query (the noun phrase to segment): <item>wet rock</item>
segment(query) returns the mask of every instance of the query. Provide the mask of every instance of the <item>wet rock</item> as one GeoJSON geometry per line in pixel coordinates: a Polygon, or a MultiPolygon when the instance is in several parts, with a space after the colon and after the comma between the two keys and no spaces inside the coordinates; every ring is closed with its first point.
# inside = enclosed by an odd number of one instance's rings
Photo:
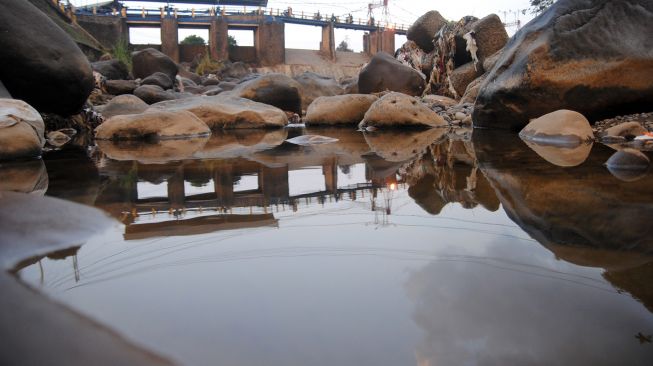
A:
{"type": "MultiPolygon", "coordinates": [[[[216,77],[207,77],[202,79],[201,84],[202,85],[207,86],[211,86],[218,85],[222,82],[216,77]]],[[[209,75],[212,76],[214,75],[209,75]]],[[[234,86],[236,85],[235,83],[234,86]]]]}
{"type": "Polygon", "coordinates": [[[184,77],[179,77],[178,75],[177,79],[183,87],[184,89],[188,87],[198,87],[198,84],[196,83],[192,80],[184,77]]]}
{"type": "Polygon", "coordinates": [[[75,42],[46,15],[28,1],[16,0],[8,0],[0,2],[0,71],[0,79],[14,98],[23,100],[41,112],[55,113],[66,116],[79,112],[94,87],[94,80],[90,64],[75,42]]]}
{"type": "Polygon", "coordinates": [[[34,159],[34,160],[15,162],[2,162],[0,166],[0,192],[5,191],[9,191],[26,193],[30,193],[43,196],[48,189],[48,176],[46,167],[41,159],[34,159]]]}
{"type": "Polygon", "coordinates": [[[97,72],[104,76],[108,80],[121,80],[129,78],[129,72],[127,67],[122,61],[114,59],[104,61],[99,61],[91,63],[92,70],[97,72]]]}
{"type": "Polygon", "coordinates": [[[170,80],[174,80],[178,72],[177,64],[167,56],[158,50],[152,48],[148,48],[143,50],[134,52],[132,54],[132,71],[135,78],[145,78],[157,72],[161,72],[167,75],[170,80]]]}
{"type": "Polygon", "coordinates": [[[308,108],[305,119],[306,125],[317,125],[321,124],[328,125],[349,125],[356,126],[363,118],[365,114],[373,103],[378,100],[377,96],[365,94],[348,94],[345,95],[322,97],[315,99],[308,108]]]}
{"type": "Polygon", "coordinates": [[[149,108],[149,105],[135,95],[125,94],[126,95],[121,95],[114,98],[104,107],[101,114],[106,119],[119,115],[138,114],[143,112],[149,108]]]}
{"type": "Polygon", "coordinates": [[[144,114],[122,115],[112,117],[96,128],[95,133],[96,140],[153,140],[186,138],[197,136],[206,136],[210,135],[210,130],[207,125],[193,114],[186,111],[152,111],[144,114]]]}
{"type": "Polygon", "coordinates": [[[216,86],[212,87],[206,87],[206,88],[202,94],[208,96],[213,96],[221,94],[221,93],[225,91],[219,87],[216,86]]]}
{"type": "Polygon", "coordinates": [[[453,70],[450,75],[450,79],[451,85],[456,92],[457,96],[463,96],[468,86],[481,75],[480,69],[475,66],[474,62],[470,62],[453,70]]]}
{"type": "Polygon", "coordinates": [[[173,85],[173,81],[165,74],[160,72],[156,72],[144,78],[141,82],[141,85],[155,85],[160,87],[165,90],[172,89],[173,85]]]}
{"type": "Polygon", "coordinates": [[[403,64],[390,55],[384,52],[378,52],[371,60],[361,71],[359,75],[358,85],[359,93],[366,94],[381,92],[388,90],[402,93],[410,95],[421,95],[424,89],[425,83],[424,76],[414,69],[403,64]]]}
{"type": "Polygon", "coordinates": [[[392,92],[384,96],[372,104],[370,108],[365,114],[363,119],[359,125],[359,128],[365,128],[369,126],[378,127],[407,127],[411,126],[418,127],[446,127],[447,123],[436,113],[430,109],[416,98],[404,94],[392,92]]]}
{"type": "Polygon", "coordinates": [[[26,103],[20,100],[10,99],[0,99],[0,160],[8,160],[12,159],[36,157],[40,155],[45,141],[44,135],[45,127],[44,123],[40,115],[36,110],[26,103]]]}
{"type": "Polygon", "coordinates": [[[235,62],[226,64],[224,69],[221,72],[222,79],[227,78],[241,79],[251,74],[252,72],[246,64],[242,62],[235,62]]]}
{"type": "Polygon", "coordinates": [[[651,51],[651,39],[643,29],[649,29],[653,16],[653,3],[638,1],[576,1],[562,0],[554,3],[551,7],[520,30],[506,45],[498,62],[481,87],[474,114],[474,126],[517,129],[525,125],[529,119],[562,108],[576,110],[592,120],[616,114],[649,110],[653,99],[653,85],[649,82],[653,73],[653,55],[651,51]]]}
{"type": "Polygon", "coordinates": [[[649,131],[640,124],[641,123],[635,122],[626,122],[609,128],[605,130],[604,136],[602,138],[618,137],[622,137],[625,139],[631,139],[637,136],[643,135],[649,131]]]}
{"type": "Polygon", "coordinates": [[[192,113],[205,123],[212,129],[265,128],[277,128],[285,126],[288,122],[286,115],[282,110],[272,106],[242,98],[231,96],[217,95],[219,96],[197,96],[190,98],[159,103],[152,105],[150,111],[186,111],[192,113]]]}
{"type": "Polygon", "coordinates": [[[133,80],[107,80],[105,83],[105,88],[107,92],[112,95],[132,94],[134,90],[138,87],[137,83],[133,80]]]}
{"type": "Polygon", "coordinates": [[[433,40],[435,34],[439,31],[441,27],[445,25],[448,21],[437,11],[433,10],[426,13],[417,19],[410,27],[407,32],[407,39],[415,42],[420,48],[428,53],[434,49],[433,40]]]}
{"type": "Polygon", "coordinates": [[[134,90],[134,95],[149,104],[153,104],[158,102],[177,99],[176,93],[169,91],[163,90],[160,86],[156,85],[142,85],[134,90]]]}
{"type": "Polygon", "coordinates": [[[306,110],[311,103],[317,98],[323,96],[329,96],[340,95],[344,93],[344,90],[335,79],[317,74],[313,72],[307,71],[293,78],[301,85],[302,106],[302,110],[306,110]]]}
{"type": "Polygon", "coordinates": [[[302,110],[301,85],[296,81],[285,75],[277,73],[270,73],[255,78],[237,85],[232,91],[232,94],[239,97],[274,106],[283,110],[301,114],[302,110]]]}
{"type": "Polygon", "coordinates": [[[525,127],[520,131],[519,135],[522,139],[534,142],[540,144],[545,144],[561,146],[568,146],[572,147],[593,140],[594,138],[593,132],[587,119],[581,114],[577,112],[566,110],[561,110],[552,112],[533,120],[525,127]]]}

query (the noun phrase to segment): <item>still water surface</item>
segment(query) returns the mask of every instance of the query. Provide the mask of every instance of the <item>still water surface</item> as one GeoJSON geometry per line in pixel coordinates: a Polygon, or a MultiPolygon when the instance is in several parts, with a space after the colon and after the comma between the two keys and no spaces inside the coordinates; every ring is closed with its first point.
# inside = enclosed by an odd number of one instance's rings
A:
{"type": "Polygon", "coordinates": [[[628,182],[613,177],[602,164],[613,150],[595,144],[579,162],[564,164],[550,152],[538,154],[514,136],[497,133],[432,131],[365,134],[334,129],[289,131],[336,137],[339,143],[298,147],[284,142],[289,132],[228,133],[200,141],[154,146],[104,144],[91,154],[73,148],[45,155],[48,184],[47,194],[97,206],[124,223],[67,252],[55,253],[17,271],[20,280],[109,327],[134,342],[186,365],[587,365],[649,365],[653,357],[653,259],[652,255],[653,179],[649,173],[628,182]]]}

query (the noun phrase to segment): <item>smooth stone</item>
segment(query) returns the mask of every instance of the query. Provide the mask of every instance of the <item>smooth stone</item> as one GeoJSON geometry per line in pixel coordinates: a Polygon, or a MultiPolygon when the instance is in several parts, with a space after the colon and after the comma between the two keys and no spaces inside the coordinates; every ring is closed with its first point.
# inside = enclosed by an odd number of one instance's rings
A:
{"type": "Polygon", "coordinates": [[[520,131],[519,136],[524,140],[528,140],[540,144],[546,144],[571,147],[576,146],[594,139],[594,135],[588,120],[581,114],[577,112],[568,110],[560,110],[552,112],[533,120],[525,127],[520,131]]]}
{"type": "Polygon", "coordinates": [[[609,128],[604,131],[604,137],[613,137],[634,138],[634,137],[646,134],[649,131],[640,124],[641,123],[635,122],[625,122],[609,128]]]}
{"type": "Polygon", "coordinates": [[[185,111],[151,111],[147,113],[128,115],[121,115],[110,118],[96,128],[95,133],[96,140],[146,140],[155,141],[163,139],[176,139],[210,135],[210,130],[206,124],[192,113],[185,111]]]}
{"type": "Polygon", "coordinates": [[[20,100],[12,99],[0,99],[0,160],[36,157],[40,156],[45,142],[44,131],[45,133],[45,126],[40,114],[28,104],[20,100]]]}
{"type": "Polygon", "coordinates": [[[411,126],[418,127],[446,127],[447,125],[443,118],[429,108],[416,98],[400,93],[393,92],[385,95],[374,103],[365,114],[363,119],[359,125],[359,128],[363,129],[369,126],[380,127],[407,127],[411,126]]]}
{"type": "Polygon", "coordinates": [[[365,114],[373,103],[379,99],[376,96],[367,94],[348,94],[344,95],[319,97],[313,101],[308,108],[304,121],[308,125],[349,125],[356,126],[363,119],[365,114]]]}
{"type": "Polygon", "coordinates": [[[125,94],[113,98],[110,102],[105,105],[101,113],[103,117],[107,119],[115,116],[122,115],[137,114],[142,113],[149,108],[149,105],[135,95],[125,94]]]}

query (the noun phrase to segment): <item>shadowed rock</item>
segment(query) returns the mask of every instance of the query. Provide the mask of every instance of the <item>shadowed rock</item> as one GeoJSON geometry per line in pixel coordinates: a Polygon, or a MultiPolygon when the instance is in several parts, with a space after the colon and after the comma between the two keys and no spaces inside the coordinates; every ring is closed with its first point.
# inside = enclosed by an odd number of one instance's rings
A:
{"type": "Polygon", "coordinates": [[[358,80],[358,89],[360,93],[367,94],[381,92],[388,90],[402,93],[410,95],[421,95],[425,86],[425,81],[423,76],[419,72],[412,68],[403,64],[390,55],[384,52],[378,52],[371,60],[360,72],[358,80]]]}

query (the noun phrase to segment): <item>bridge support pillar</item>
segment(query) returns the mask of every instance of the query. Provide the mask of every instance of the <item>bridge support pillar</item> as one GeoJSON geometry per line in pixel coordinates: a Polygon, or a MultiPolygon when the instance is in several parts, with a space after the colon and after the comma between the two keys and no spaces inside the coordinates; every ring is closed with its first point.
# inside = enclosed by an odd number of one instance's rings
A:
{"type": "Polygon", "coordinates": [[[335,42],[334,27],[333,23],[328,23],[328,25],[322,27],[322,39],[320,43],[320,53],[325,57],[330,60],[335,61],[336,59],[335,42]]]}
{"type": "Polygon", "coordinates": [[[386,52],[393,55],[395,51],[395,31],[388,29],[383,30],[379,29],[380,30],[372,31],[364,36],[364,48],[365,52],[372,56],[379,52],[386,52]]]}
{"type": "Polygon", "coordinates": [[[228,35],[228,24],[224,18],[224,16],[216,19],[211,20],[209,31],[209,49],[211,58],[217,60],[229,60],[228,35]]]}
{"type": "Polygon", "coordinates": [[[285,63],[285,27],[283,22],[265,22],[261,21],[255,33],[255,46],[258,62],[260,66],[271,66],[285,63]]]}
{"type": "Polygon", "coordinates": [[[172,59],[178,63],[180,60],[179,46],[178,33],[178,24],[177,19],[173,18],[166,17],[166,18],[161,19],[161,51],[172,59]]]}

